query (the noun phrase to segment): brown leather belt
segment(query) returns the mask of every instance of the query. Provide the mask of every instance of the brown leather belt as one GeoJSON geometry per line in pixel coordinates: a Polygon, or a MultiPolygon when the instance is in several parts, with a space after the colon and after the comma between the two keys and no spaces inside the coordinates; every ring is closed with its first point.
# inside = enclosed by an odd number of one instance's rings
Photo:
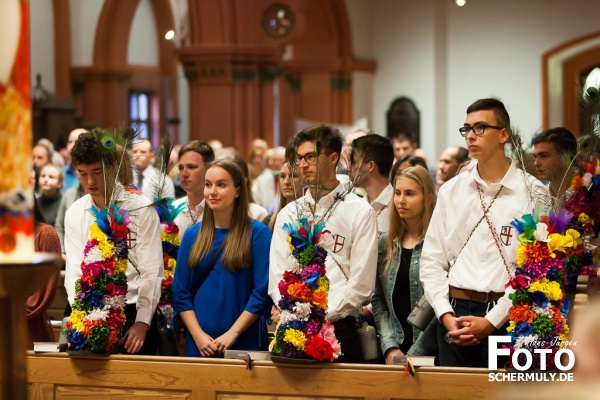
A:
{"type": "Polygon", "coordinates": [[[491,301],[495,301],[504,296],[504,293],[494,292],[481,292],[465,289],[457,288],[449,285],[449,297],[477,302],[486,303],[491,301]]]}

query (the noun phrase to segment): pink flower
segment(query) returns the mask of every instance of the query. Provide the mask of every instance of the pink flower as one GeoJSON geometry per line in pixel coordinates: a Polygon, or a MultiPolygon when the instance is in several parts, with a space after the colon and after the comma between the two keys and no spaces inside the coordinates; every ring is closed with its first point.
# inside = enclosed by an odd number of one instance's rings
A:
{"type": "Polygon", "coordinates": [[[330,344],[333,351],[333,357],[331,361],[336,360],[340,354],[341,356],[341,345],[336,336],[334,332],[334,326],[328,321],[322,325],[321,329],[317,335],[321,337],[330,344]]]}
{"type": "Polygon", "coordinates": [[[519,274],[514,277],[511,282],[511,286],[516,290],[529,287],[531,280],[531,278],[525,275],[519,274]]]}

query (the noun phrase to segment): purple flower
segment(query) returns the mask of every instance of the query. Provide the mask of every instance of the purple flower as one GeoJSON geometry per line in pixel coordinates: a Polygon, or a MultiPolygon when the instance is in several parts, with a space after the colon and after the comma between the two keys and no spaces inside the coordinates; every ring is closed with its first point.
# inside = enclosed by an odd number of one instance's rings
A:
{"type": "Polygon", "coordinates": [[[278,305],[281,310],[285,310],[292,311],[294,306],[295,306],[296,299],[293,298],[289,296],[284,296],[279,300],[278,305]]]}
{"type": "Polygon", "coordinates": [[[315,247],[314,245],[314,252],[313,259],[311,263],[312,264],[324,265],[327,254],[327,251],[320,246],[316,245],[315,247]]]}
{"type": "Polygon", "coordinates": [[[325,321],[325,310],[319,308],[314,306],[315,305],[311,305],[311,314],[309,318],[310,319],[320,321],[325,321]]]}
{"type": "Polygon", "coordinates": [[[283,351],[281,355],[281,356],[291,358],[308,358],[305,352],[301,350],[299,350],[292,345],[290,344],[285,344],[283,351]]]}
{"type": "Polygon", "coordinates": [[[123,240],[119,239],[115,239],[116,255],[116,257],[121,258],[127,258],[128,254],[128,248],[127,243],[123,240]]]}
{"type": "Polygon", "coordinates": [[[310,320],[307,324],[304,330],[305,335],[307,336],[311,336],[318,333],[319,331],[319,322],[315,320],[310,320]]]}

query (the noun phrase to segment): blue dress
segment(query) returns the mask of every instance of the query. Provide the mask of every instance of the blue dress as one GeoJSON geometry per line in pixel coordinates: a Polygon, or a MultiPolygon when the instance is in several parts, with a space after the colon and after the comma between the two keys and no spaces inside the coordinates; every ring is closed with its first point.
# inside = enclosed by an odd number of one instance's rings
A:
{"type": "MultiPolygon", "coordinates": [[[[262,316],[238,338],[231,348],[243,350],[266,350],[267,342],[265,321],[272,305],[268,292],[268,270],[271,233],[267,227],[256,220],[252,220],[251,247],[253,259],[250,266],[232,273],[221,265],[222,254],[194,297],[192,292],[227,235],[229,229],[216,229],[213,247],[194,269],[188,267],[188,260],[192,247],[201,227],[201,223],[188,228],[184,234],[179,251],[172,289],[175,312],[194,310],[197,319],[203,331],[215,339],[225,333],[239,317],[244,310],[262,316]]],[[[186,335],[185,356],[200,357],[200,352],[188,331],[186,335]]]]}

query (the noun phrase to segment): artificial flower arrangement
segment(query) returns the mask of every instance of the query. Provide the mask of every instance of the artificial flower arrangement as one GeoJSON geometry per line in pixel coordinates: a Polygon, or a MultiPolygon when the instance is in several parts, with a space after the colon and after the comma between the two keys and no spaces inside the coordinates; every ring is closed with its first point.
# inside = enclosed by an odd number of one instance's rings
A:
{"type": "Polygon", "coordinates": [[[97,219],[90,227],[90,236],[84,250],[84,258],[81,265],[82,276],[75,283],[75,297],[70,318],[66,325],[68,332],[69,351],[90,350],[95,353],[105,354],[111,351],[120,338],[125,321],[124,307],[126,302],[127,284],[126,271],[128,267],[128,246],[126,240],[129,232],[130,216],[128,211],[113,204],[101,210],[91,207],[97,219]]]}
{"type": "MultiPolygon", "coordinates": [[[[517,267],[514,278],[509,282],[515,292],[509,295],[512,301],[509,317],[509,326],[507,330],[512,338],[510,346],[511,354],[522,347],[529,350],[540,349],[552,349],[551,353],[546,355],[546,369],[555,369],[554,354],[565,345],[569,329],[565,318],[569,308],[569,302],[565,297],[566,276],[565,271],[567,266],[578,261],[583,247],[582,240],[578,231],[568,228],[568,223],[574,215],[565,210],[545,215],[538,211],[534,214],[524,215],[521,220],[515,219],[511,224],[520,232],[516,259],[517,267]]],[[[534,366],[539,367],[540,363],[539,358],[534,358],[534,366]]],[[[522,366],[525,360],[519,360],[522,366]]]]}
{"type": "Polygon", "coordinates": [[[278,287],[282,296],[278,304],[281,312],[274,338],[270,345],[270,350],[273,355],[299,359],[314,359],[320,361],[333,361],[342,355],[341,346],[334,333],[334,328],[326,319],[329,285],[329,280],[326,275],[325,260],[327,255],[326,244],[331,238],[328,231],[324,230],[325,221],[316,217],[312,219],[302,217],[290,223],[285,223],[283,227],[288,233],[288,240],[290,252],[295,258],[296,262],[290,269],[284,272],[283,279],[279,282],[278,287]]]}
{"type": "Polygon", "coordinates": [[[568,226],[581,233],[584,245],[578,255],[579,260],[565,265],[565,270],[567,277],[567,291],[574,292],[576,287],[578,275],[594,276],[594,264],[600,263],[600,250],[594,240],[600,232],[600,160],[594,160],[587,162],[582,162],[579,166],[579,174],[573,178],[570,189],[567,191],[564,208],[574,215],[568,226]]]}
{"type": "Polygon", "coordinates": [[[164,275],[164,279],[161,288],[161,296],[158,304],[158,308],[168,326],[172,326],[174,313],[173,304],[173,299],[171,290],[176,266],[177,257],[181,241],[179,237],[179,228],[175,222],[175,218],[185,208],[185,202],[174,208],[172,198],[167,198],[165,199],[156,199],[155,208],[159,216],[161,227],[161,235],[163,255],[164,275]]]}

